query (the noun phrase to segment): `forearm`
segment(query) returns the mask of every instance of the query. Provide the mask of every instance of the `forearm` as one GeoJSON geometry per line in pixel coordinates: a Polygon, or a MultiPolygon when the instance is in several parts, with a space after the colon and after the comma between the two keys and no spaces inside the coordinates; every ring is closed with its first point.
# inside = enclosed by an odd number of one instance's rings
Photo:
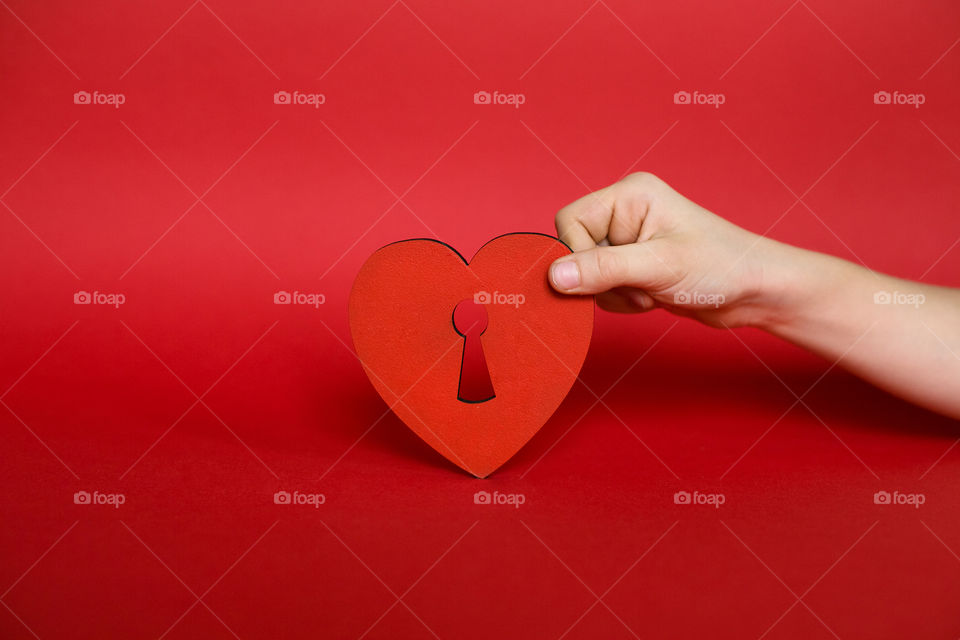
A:
{"type": "Polygon", "coordinates": [[[756,326],[814,352],[893,394],[927,408],[960,419],[960,291],[893,278],[830,256],[771,242],[763,247],[770,255],[770,268],[764,271],[761,297],[766,301],[767,313],[759,314],[756,326]]]}

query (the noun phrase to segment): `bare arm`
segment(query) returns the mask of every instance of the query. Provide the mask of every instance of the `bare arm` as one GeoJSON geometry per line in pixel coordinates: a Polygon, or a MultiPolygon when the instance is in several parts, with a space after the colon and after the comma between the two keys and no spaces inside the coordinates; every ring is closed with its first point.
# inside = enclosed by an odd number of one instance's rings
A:
{"type": "Polygon", "coordinates": [[[650,174],[634,174],[617,183],[568,205],[556,215],[558,235],[576,252],[551,266],[551,281],[558,291],[575,294],[597,294],[598,305],[610,311],[641,312],[660,307],[720,328],[755,326],[814,352],[897,396],[952,417],[960,419],[960,290],[912,282],[876,273],[838,258],[786,245],[741,229],[693,203],[650,174]]]}

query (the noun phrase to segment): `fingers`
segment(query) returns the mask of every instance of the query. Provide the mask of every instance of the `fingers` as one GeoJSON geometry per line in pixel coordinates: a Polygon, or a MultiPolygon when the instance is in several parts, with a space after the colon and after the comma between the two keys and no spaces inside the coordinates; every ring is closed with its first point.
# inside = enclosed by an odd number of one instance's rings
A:
{"type": "Polygon", "coordinates": [[[657,306],[652,297],[640,290],[627,287],[621,287],[596,295],[596,301],[598,306],[606,311],[620,313],[641,313],[652,310],[657,306]]]}
{"type": "Polygon", "coordinates": [[[659,287],[668,277],[669,268],[656,252],[659,246],[654,244],[663,241],[652,240],[646,243],[593,248],[577,252],[559,259],[552,264],[550,270],[550,280],[553,287],[561,293],[592,294],[604,292],[622,286],[642,288],[659,287]]]}
{"type": "Polygon", "coordinates": [[[617,183],[581,198],[560,210],[556,216],[555,223],[559,238],[575,251],[580,251],[594,247],[604,239],[608,239],[610,244],[619,245],[637,241],[652,202],[669,189],[666,184],[651,174],[637,173],[628,176],[617,183]]]}
{"type": "Polygon", "coordinates": [[[606,237],[615,204],[614,184],[610,186],[586,195],[561,209],[556,215],[555,224],[559,239],[565,243],[575,252],[591,248],[606,237]]]}

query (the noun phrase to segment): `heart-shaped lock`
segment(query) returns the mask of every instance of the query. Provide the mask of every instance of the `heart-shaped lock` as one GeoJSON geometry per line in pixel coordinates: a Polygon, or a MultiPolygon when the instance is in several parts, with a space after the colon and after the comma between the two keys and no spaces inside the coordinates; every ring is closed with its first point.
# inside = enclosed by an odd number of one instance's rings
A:
{"type": "Polygon", "coordinates": [[[423,239],[401,241],[381,248],[366,261],[355,279],[349,302],[350,327],[357,354],[375,389],[406,425],[444,457],[477,477],[486,477],[524,446],[557,409],[578,376],[591,339],[594,316],[593,297],[559,295],[548,285],[548,266],[570,250],[554,237],[532,233],[516,233],[500,236],[485,244],[468,264],[458,252],[442,242],[423,239]],[[462,311],[465,306],[481,306],[480,314],[462,311]],[[465,385],[489,385],[486,389],[465,389],[465,385]]]}

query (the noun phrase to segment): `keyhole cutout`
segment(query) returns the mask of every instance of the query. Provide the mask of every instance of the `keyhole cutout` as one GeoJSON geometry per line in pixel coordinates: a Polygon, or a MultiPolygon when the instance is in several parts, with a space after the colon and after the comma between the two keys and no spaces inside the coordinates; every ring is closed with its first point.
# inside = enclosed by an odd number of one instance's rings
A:
{"type": "Polygon", "coordinates": [[[464,342],[458,392],[458,399],[463,402],[478,403],[487,401],[495,397],[480,338],[487,327],[488,319],[485,305],[479,304],[472,299],[466,299],[457,304],[453,313],[453,323],[455,331],[464,338],[464,342]]]}

